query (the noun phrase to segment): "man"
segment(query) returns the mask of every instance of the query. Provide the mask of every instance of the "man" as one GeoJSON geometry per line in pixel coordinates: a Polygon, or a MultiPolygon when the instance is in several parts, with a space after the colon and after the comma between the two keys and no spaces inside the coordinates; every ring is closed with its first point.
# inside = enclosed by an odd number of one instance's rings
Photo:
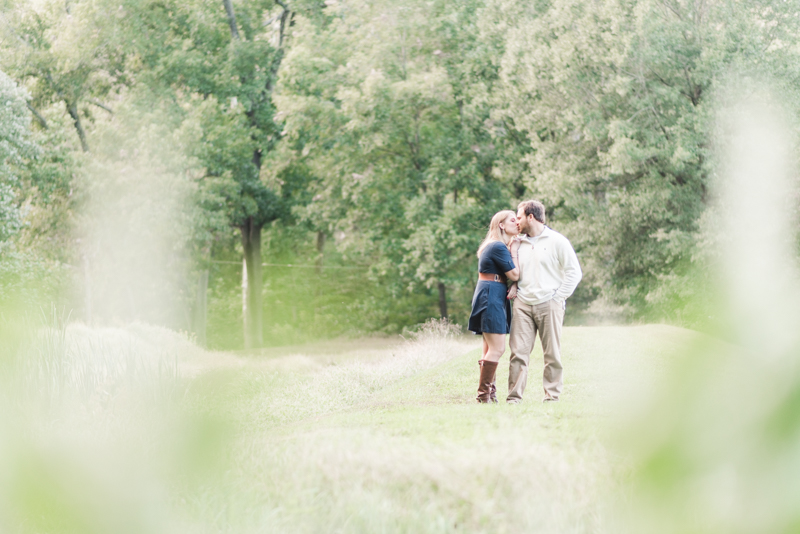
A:
{"type": "Polygon", "coordinates": [[[563,387],[560,345],[566,298],[571,296],[582,277],[582,272],[575,252],[568,239],[545,225],[545,206],[536,199],[520,203],[517,216],[520,233],[524,233],[519,251],[520,277],[518,282],[510,288],[508,298],[514,298],[509,344],[511,352],[507,403],[515,404],[521,402],[527,379],[529,358],[533,349],[537,332],[541,340],[544,356],[544,368],[543,379],[544,397],[543,402],[558,401],[563,387]]]}

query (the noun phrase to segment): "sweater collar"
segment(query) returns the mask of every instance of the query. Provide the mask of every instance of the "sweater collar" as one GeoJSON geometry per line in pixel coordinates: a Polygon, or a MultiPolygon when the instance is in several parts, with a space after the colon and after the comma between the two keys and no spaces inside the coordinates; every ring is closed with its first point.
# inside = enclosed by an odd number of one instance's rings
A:
{"type": "Polygon", "coordinates": [[[545,226],[542,232],[542,233],[535,237],[531,237],[527,235],[520,237],[523,239],[529,242],[529,243],[533,243],[536,239],[548,236],[552,234],[552,230],[547,226],[545,226]]]}

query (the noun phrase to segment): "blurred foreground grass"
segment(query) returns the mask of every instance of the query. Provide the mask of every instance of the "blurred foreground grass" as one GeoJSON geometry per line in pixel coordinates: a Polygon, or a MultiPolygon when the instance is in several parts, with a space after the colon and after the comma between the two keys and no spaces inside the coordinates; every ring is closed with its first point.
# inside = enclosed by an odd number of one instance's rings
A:
{"type": "MultiPolygon", "coordinates": [[[[700,335],[668,326],[566,328],[564,336],[565,390],[561,404],[540,403],[540,349],[535,352],[526,401],[521,406],[481,406],[474,403],[480,340],[456,335],[446,327],[430,326],[408,341],[375,339],[274,350],[261,355],[238,355],[203,351],[170,331],[141,325],[119,328],[93,329],[56,323],[27,340],[18,338],[15,349],[24,359],[6,362],[0,436],[0,527],[8,532],[613,532],[613,507],[625,496],[632,465],[613,446],[617,415],[636,407],[641,393],[652,389],[669,358],[700,335]],[[57,362],[69,362],[71,372],[63,373],[57,362]]],[[[501,364],[498,374],[499,397],[505,398],[507,367],[501,364]]]]}

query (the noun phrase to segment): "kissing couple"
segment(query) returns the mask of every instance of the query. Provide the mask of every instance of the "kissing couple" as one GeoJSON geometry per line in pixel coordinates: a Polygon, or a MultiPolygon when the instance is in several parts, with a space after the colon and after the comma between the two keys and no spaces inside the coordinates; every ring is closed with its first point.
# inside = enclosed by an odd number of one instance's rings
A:
{"type": "Polygon", "coordinates": [[[498,363],[505,350],[506,335],[510,333],[510,355],[507,404],[521,403],[527,382],[529,359],[538,332],[544,355],[543,387],[544,393],[543,402],[558,401],[563,388],[563,373],[561,359],[561,336],[567,298],[571,296],[583,276],[576,254],[569,239],[545,225],[545,206],[536,199],[520,202],[517,212],[503,210],[493,215],[488,233],[478,249],[479,277],[473,297],[468,329],[483,336],[482,356],[479,361],[480,375],[477,399],[479,403],[497,403],[495,382],[498,363]]]}

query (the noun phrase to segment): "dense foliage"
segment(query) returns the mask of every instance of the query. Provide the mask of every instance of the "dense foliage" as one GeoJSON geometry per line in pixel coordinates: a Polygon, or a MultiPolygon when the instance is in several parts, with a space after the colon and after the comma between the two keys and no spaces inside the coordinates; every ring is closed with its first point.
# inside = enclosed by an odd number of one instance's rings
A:
{"type": "Polygon", "coordinates": [[[44,262],[72,263],[76,290],[67,296],[87,319],[114,316],[162,321],[205,335],[208,314],[209,342],[230,346],[280,342],[275,332],[331,334],[359,329],[395,331],[435,314],[464,320],[476,275],[474,253],[492,214],[533,196],[546,202],[550,224],[572,239],[586,275],[573,300],[572,315],[613,311],[626,317],[663,318],[697,325],[692,298],[704,290],[701,224],[714,174],[714,112],[726,86],[745,77],[768,79],[792,109],[799,109],[798,12],[783,0],[553,0],[375,1],[77,0],[4,5],[0,33],[0,94],[8,105],[0,109],[0,239],[44,262]],[[171,272],[159,282],[136,286],[129,276],[104,285],[93,281],[101,264],[114,271],[137,263],[129,251],[112,260],[100,253],[136,234],[170,236],[160,247],[170,261],[141,260],[140,274],[158,263],[171,272]],[[92,205],[111,213],[170,228],[169,233],[134,225],[92,241],[92,205]],[[177,302],[172,319],[145,313],[165,293],[177,302]],[[109,291],[127,303],[115,311],[97,306],[109,291]],[[230,267],[244,258],[248,285],[242,298],[241,270],[230,267]],[[301,273],[270,264],[304,263],[301,273]],[[115,204],[115,191],[139,200],[115,204]],[[245,336],[230,334],[244,317],[245,336]],[[110,289],[124,279],[128,293],[110,289]]]}

